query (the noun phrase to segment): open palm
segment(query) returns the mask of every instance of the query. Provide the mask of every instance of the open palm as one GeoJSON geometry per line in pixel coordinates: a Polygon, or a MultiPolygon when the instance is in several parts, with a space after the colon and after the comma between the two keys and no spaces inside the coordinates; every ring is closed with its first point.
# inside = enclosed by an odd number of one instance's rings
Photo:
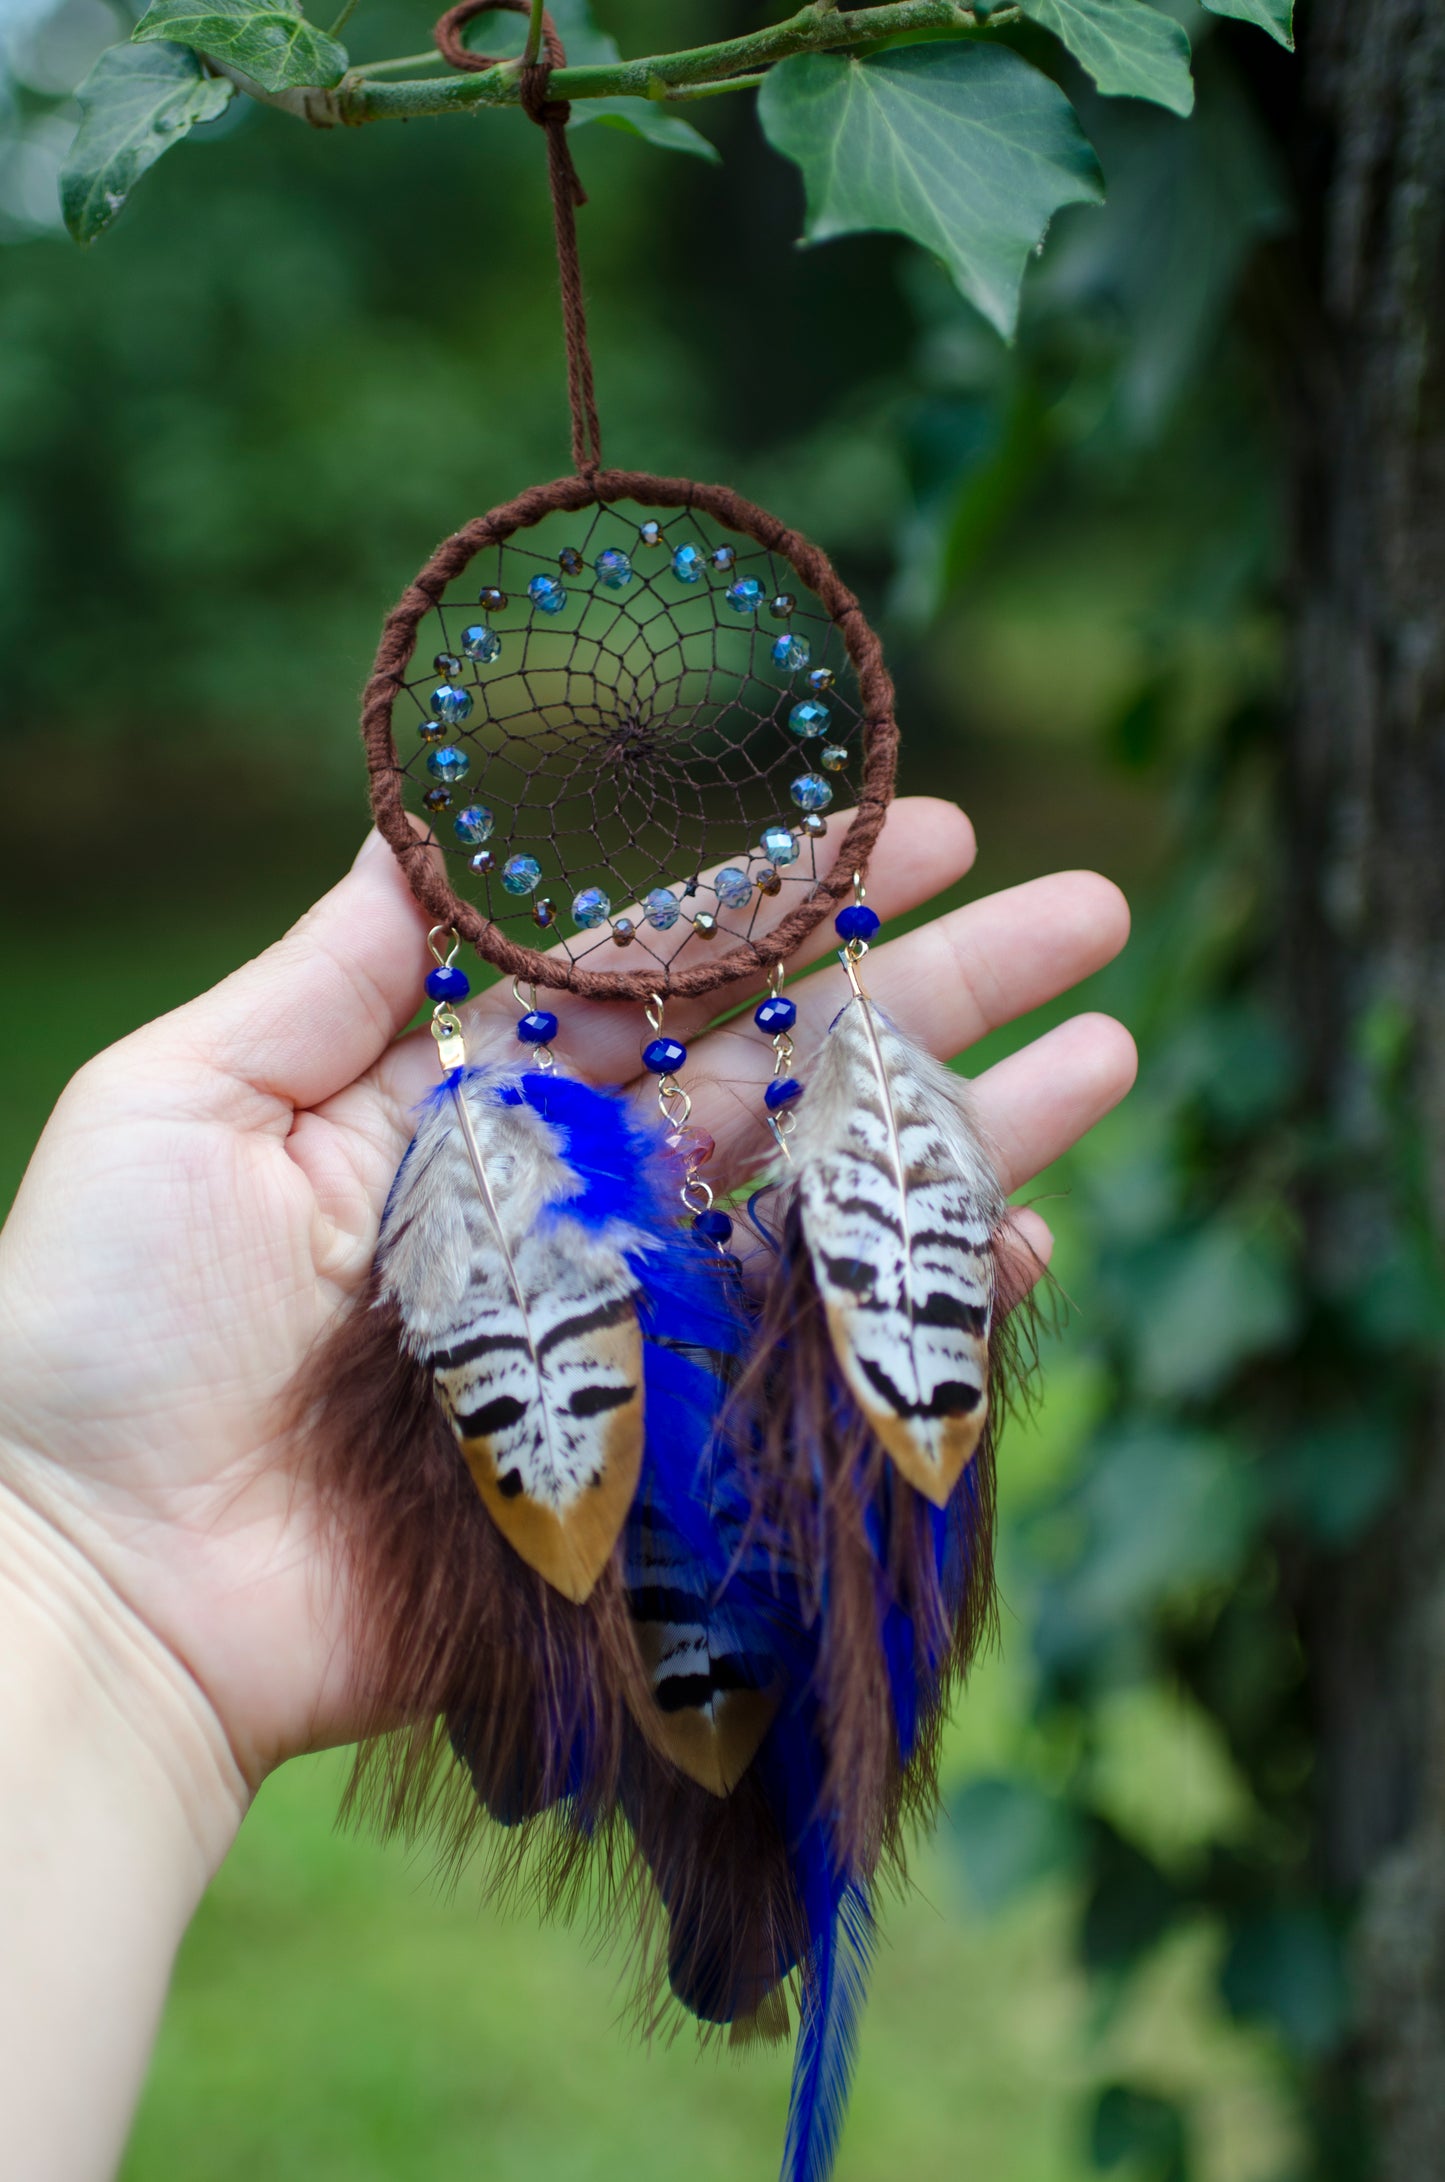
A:
{"type": "MultiPolygon", "coordinates": [[[[98,1056],[67,1088],[39,1146],[0,1244],[0,1481],[86,1569],[105,1608],[137,1617],[196,1680],[252,1784],[285,1755],[350,1737],[359,1713],[345,1639],[345,1575],[326,1555],[304,1449],[287,1433],[284,1398],[317,1339],[366,1279],[383,1200],[409,1134],[408,1113],[437,1072],[430,1037],[397,1038],[415,1010],[427,961],[424,921],[389,852],[373,836],[348,876],[281,942],[212,991],[98,1056]]],[[[901,1025],[945,1058],[1071,986],[1115,955],[1128,932],[1123,899],[1107,881],[1079,872],[1038,880],[940,917],[870,955],[869,989],[901,1025]]],[[[978,1104],[1012,1190],[1063,1152],[1129,1088],[1134,1056],[1127,1034],[1107,1017],[1078,1016],[977,1079],[978,1104]]],[[[760,1096],[772,1055],[749,1021],[709,1029],[707,1001],[669,1007],[667,1029],[693,1040],[686,1077],[698,1122],[718,1140],[712,1178],[737,1179],[761,1158],[760,1096]]],[[[874,860],[869,898],[886,919],[925,902],[969,868],[974,846],[967,820],[948,804],[914,798],[894,806],[874,860]]],[[[640,1025],[636,1008],[564,1002],[559,1058],[596,1081],[627,1082],[637,1075],[640,1025]]],[[[798,986],[800,1060],[823,1034],[846,991],[836,965],[798,986]]],[[[511,995],[502,989],[468,1011],[472,1057],[515,1050],[511,995]]],[[[829,952],[826,926],[810,953],[829,952]]]]}

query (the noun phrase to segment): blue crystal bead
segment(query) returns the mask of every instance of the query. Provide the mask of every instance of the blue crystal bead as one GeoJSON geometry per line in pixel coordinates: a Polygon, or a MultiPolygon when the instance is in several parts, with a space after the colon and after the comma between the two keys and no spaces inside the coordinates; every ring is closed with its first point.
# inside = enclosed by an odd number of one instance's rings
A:
{"type": "Polygon", "coordinates": [[[733,1230],[733,1220],[725,1213],[714,1208],[698,1213],[694,1221],[693,1232],[706,1241],[723,1245],[730,1240],[733,1230]]]}
{"type": "Polygon", "coordinates": [[[824,665],[811,671],[808,677],[808,685],[816,694],[825,694],[833,688],[835,681],[834,671],[824,665]]]}
{"type": "Polygon", "coordinates": [[[720,903],[729,908],[738,908],[746,906],[752,898],[752,882],[747,873],[738,867],[726,867],[717,873],[714,882],[714,890],[720,903]]]}
{"type": "Polygon", "coordinates": [[[797,1102],[803,1095],[804,1087],[799,1079],[788,1077],[774,1079],[764,1090],[764,1104],[771,1113],[797,1102]]]}
{"type": "Polygon", "coordinates": [[[594,571],[599,581],[609,589],[624,590],[633,581],[633,570],[631,560],[625,552],[616,548],[607,548],[598,554],[594,561],[594,571]]]}
{"type": "Polygon", "coordinates": [[[736,561],[736,549],[729,544],[724,543],[715,548],[710,556],[712,565],[717,569],[725,572],[732,569],[736,561]]]}
{"type": "Polygon", "coordinates": [[[446,746],[429,751],[426,761],[427,772],[438,781],[456,783],[465,778],[470,766],[470,760],[464,751],[454,746],[446,746]]]}
{"type": "Polygon", "coordinates": [[[695,584],[701,580],[706,568],[706,557],[700,547],[690,543],[678,545],[672,556],[672,572],[677,579],[688,584],[695,584]]]}
{"type": "Polygon", "coordinates": [[[740,616],[755,614],[761,605],[763,598],[763,586],[756,577],[745,576],[738,579],[728,587],[724,594],[727,604],[740,616]]]}
{"type": "Polygon", "coordinates": [[[786,632],[775,639],[771,647],[771,656],[774,664],[788,672],[798,671],[807,666],[811,655],[809,643],[805,638],[790,632],[786,632]]]}
{"type": "Polygon", "coordinates": [[[680,904],[675,896],[667,889],[658,887],[646,894],[643,907],[647,923],[656,930],[668,930],[674,926],[680,914],[680,904]]]}
{"type": "Polygon", "coordinates": [[[443,965],[432,970],[425,978],[425,989],[428,996],[433,1002],[451,1004],[461,1002],[468,997],[470,990],[469,980],[463,972],[453,966],[443,965]]]}
{"type": "Polygon", "coordinates": [[[507,860],[501,874],[502,887],[509,893],[518,896],[529,894],[536,888],[542,876],[540,865],[536,859],[527,855],[516,855],[507,860]]]}
{"type": "Polygon", "coordinates": [[[820,774],[807,773],[800,776],[791,783],[790,792],[792,799],[799,808],[810,813],[826,809],[833,799],[833,788],[820,774]]]}
{"type": "Polygon", "coordinates": [[[473,709],[473,699],[466,689],[451,683],[441,683],[430,693],[429,707],[434,718],[449,725],[455,725],[465,720],[473,709]]]}
{"type": "Polygon", "coordinates": [[[582,929],[596,929],[609,918],[611,911],[610,899],[604,891],[595,886],[583,889],[577,893],[572,902],[572,913],[574,921],[582,929]]]}
{"type": "Polygon", "coordinates": [[[468,859],[468,868],[475,876],[484,878],[490,875],[494,867],[495,858],[491,850],[482,848],[468,859]]]}
{"type": "Polygon", "coordinates": [[[819,753],[819,762],[823,769],[830,772],[837,772],[846,768],[849,757],[849,752],[846,746],[839,744],[826,744],[819,753]]]}
{"type": "Polygon", "coordinates": [[[788,865],[797,860],[800,854],[800,844],[787,825],[773,824],[763,831],[760,843],[761,852],[773,865],[788,865]]]}
{"type": "Polygon", "coordinates": [[[790,1031],[796,1023],[797,1011],[796,1004],[784,996],[776,995],[761,1003],[755,1011],[754,1020],[758,1028],[769,1037],[790,1031]]]}
{"type": "Polygon", "coordinates": [[[557,1033],[558,1017],[548,1010],[533,1010],[522,1016],[516,1026],[516,1037],[524,1044],[534,1046],[548,1044],[557,1033]]]}
{"type": "Polygon", "coordinates": [[[688,1049],[679,1041],[670,1037],[663,1036],[650,1041],[642,1050],[641,1058],[644,1068],[658,1075],[673,1074],[686,1063],[688,1049]]]}
{"type": "Polygon", "coordinates": [[[491,835],[494,825],[494,816],[490,809],[479,804],[473,804],[465,807],[454,820],[454,830],[459,840],[469,846],[476,846],[486,841],[491,835]]]}
{"type": "Polygon", "coordinates": [[[639,540],[644,546],[655,547],[662,541],[662,525],[657,519],[646,519],[639,526],[639,540]]]}
{"type": "Polygon", "coordinates": [[[844,942],[871,941],[880,927],[881,919],[873,909],[862,903],[854,903],[843,908],[834,919],[835,930],[844,942]]]}
{"type": "Polygon", "coordinates": [[[788,714],[788,725],[792,732],[801,739],[819,735],[827,729],[830,718],[829,707],[811,698],[795,704],[788,714]]]}
{"type": "Polygon", "coordinates": [[[555,615],[561,612],[565,606],[567,595],[565,587],[559,579],[548,574],[538,573],[528,581],[528,594],[534,606],[542,612],[555,615]]]}
{"type": "Polygon", "coordinates": [[[486,623],[471,624],[463,630],[460,641],[463,650],[468,658],[483,664],[493,663],[500,657],[502,646],[501,637],[486,623]]]}

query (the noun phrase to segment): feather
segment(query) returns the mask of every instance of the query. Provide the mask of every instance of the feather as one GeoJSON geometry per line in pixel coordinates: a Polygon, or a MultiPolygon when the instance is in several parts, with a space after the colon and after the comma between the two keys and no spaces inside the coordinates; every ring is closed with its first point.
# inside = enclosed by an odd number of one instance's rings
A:
{"type": "Polygon", "coordinates": [[[399,1308],[405,1346],[432,1370],[438,1396],[488,1513],[514,1550],[568,1599],[585,1601],[610,1557],[635,1493],[642,1462],[643,1408],[637,1281],[622,1252],[630,1232],[611,1221],[598,1230],[568,1212],[579,1185],[535,1096],[506,1097],[495,1080],[474,1070],[453,1072],[428,1102],[383,1217],[378,1257],[381,1299],[399,1308]]]}
{"type": "Polygon", "coordinates": [[[791,1147],[804,1230],[840,1369],[869,1424],[906,1480],[935,1505],[944,1505],[982,1438],[988,1413],[988,1351],[995,1290],[992,1241],[1005,1202],[958,1078],[905,1038],[860,994],[837,1018],[813,1074],[791,1147]]]}

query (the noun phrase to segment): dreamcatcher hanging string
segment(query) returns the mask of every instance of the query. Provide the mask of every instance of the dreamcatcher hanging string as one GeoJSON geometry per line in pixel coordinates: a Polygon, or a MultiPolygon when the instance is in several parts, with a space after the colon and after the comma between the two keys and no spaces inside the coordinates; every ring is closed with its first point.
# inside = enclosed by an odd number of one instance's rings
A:
{"type": "MultiPolygon", "coordinates": [[[[575,208],[588,201],[571,156],[567,135],[570,104],[547,97],[551,69],[566,66],[565,49],[550,12],[542,11],[542,54],[523,67],[520,79],[521,104],[530,119],[543,129],[546,139],[564,327],[574,468],[582,476],[592,476],[601,468],[602,452],[578,251],[575,208]]],[[[498,58],[474,53],[462,42],[461,30],[475,15],[505,11],[531,16],[530,0],[461,0],[436,23],[433,40],[446,61],[460,71],[481,72],[499,65],[498,58]]]]}

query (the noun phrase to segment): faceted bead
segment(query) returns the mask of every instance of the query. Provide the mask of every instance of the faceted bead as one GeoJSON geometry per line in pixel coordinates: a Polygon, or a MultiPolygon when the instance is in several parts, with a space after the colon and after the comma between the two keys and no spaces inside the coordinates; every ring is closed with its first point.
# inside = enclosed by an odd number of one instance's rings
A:
{"type": "Polygon", "coordinates": [[[646,519],[639,527],[638,535],[641,544],[647,547],[655,547],[662,542],[662,525],[655,519],[646,519]]]}
{"type": "Polygon", "coordinates": [[[425,989],[429,998],[437,1003],[454,1004],[466,1000],[470,991],[469,980],[463,972],[451,965],[441,965],[431,971],[425,978],[425,989]]]}
{"type": "Polygon", "coordinates": [[[433,662],[434,671],[441,677],[452,678],[463,673],[463,660],[454,654],[443,651],[435,655],[433,662]]]}
{"type": "Polygon", "coordinates": [[[792,799],[803,811],[816,812],[825,809],[833,800],[833,790],[829,782],[819,774],[805,773],[794,780],[789,787],[792,799]]]}
{"type": "Polygon", "coordinates": [[[761,605],[763,597],[763,586],[757,577],[743,576],[730,585],[724,594],[727,604],[740,616],[755,614],[761,605]]]}
{"type": "Polygon", "coordinates": [[[652,890],[645,896],[644,911],[647,923],[656,930],[668,930],[676,923],[680,914],[680,905],[677,899],[668,889],[659,887],[652,890]]]}
{"type": "Polygon", "coordinates": [[[425,808],[430,811],[437,812],[447,809],[451,800],[449,791],[444,787],[438,786],[427,790],[422,799],[425,808]]]}
{"type": "Polygon", "coordinates": [[[524,854],[510,857],[502,868],[501,882],[505,890],[511,894],[519,896],[533,892],[541,878],[541,867],[535,858],[524,854]]]}
{"type": "Polygon", "coordinates": [[[490,849],[480,849],[468,859],[468,869],[476,876],[485,877],[491,874],[496,860],[493,853],[490,849]]]}
{"type": "Polygon", "coordinates": [[[539,572],[528,581],[528,595],[537,609],[550,615],[560,614],[566,604],[567,594],[564,586],[558,578],[539,572]]]}
{"type": "Polygon", "coordinates": [[[830,712],[827,706],[811,698],[795,704],[789,712],[788,723],[790,730],[802,740],[826,732],[830,718],[830,712]]]}
{"type": "Polygon", "coordinates": [[[459,812],[454,822],[454,830],[459,840],[469,846],[476,846],[488,840],[494,828],[494,816],[491,810],[479,804],[470,804],[459,812]]]}
{"type": "Polygon", "coordinates": [[[870,942],[880,928],[881,919],[875,911],[864,903],[854,903],[844,907],[834,919],[835,930],[844,942],[870,942]]]}
{"type": "Polygon", "coordinates": [[[782,880],[780,872],[773,865],[767,865],[755,875],[754,883],[761,894],[770,897],[776,896],[781,892],[782,880]]]}
{"type": "Polygon", "coordinates": [[[485,586],[479,591],[477,603],[487,612],[499,612],[505,609],[508,604],[508,596],[496,586],[485,586]]]}
{"type": "Polygon", "coordinates": [[[550,929],[555,923],[557,914],[555,905],[550,898],[542,897],[534,903],[532,911],[533,920],[540,929],[550,929]]]}
{"type": "Polygon", "coordinates": [[[699,937],[708,938],[715,936],[718,928],[716,917],[711,912],[698,911],[693,918],[693,930],[699,937]]]}
{"type": "Polygon", "coordinates": [[[808,677],[808,685],[811,690],[820,695],[830,692],[834,686],[836,677],[832,669],[825,666],[821,666],[812,670],[808,677]]]}
{"type": "Polygon", "coordinates": [[[585,565],[582,554],[578,549],[570,546],[562,549],[558,556],[559,566],[565,575],[576,576],[582,573],[585,565]]]}
{"type": "Polygon", "coordinates": [[[599,928],[611,915],[611,899],[599,888],[594,886],[583,889],[576,894],[572,903],[572,916],[579,928],[589,930],[599,928]]]}
{"type": "Polygon", "coordinates": [[[736,549],[729,544],[721,544],[710,555],[712,567],[724,572],[731,570],[736,562],[736,549]]]}
{"type": "Polygon", "coordinates": [[[715,1141],[711,1135],[698,1127],[686,1126],[668,1131],[663,1140],[664,1149],[673,1156],[681,1160],[689,1176],[710,1160],[715,1150],[715,1141]]]}
{"type": "Polygon", "coordinates": [[[455,684],[445,682],[440,684],[430,693],[429,707],[434,718],[448,725],[455,725],[464,721],[473,710],[473,701],[469,691],[455,684]]]}
{"type": "Polygon", "coordinates": [[[470,760],[466,752],[454,746],[445,746],[429,751],[426,761],[427,772],[436,780],[447,783],[455,783],[464,779],[470,767],[470,760]]]}
{"type": "Polygon", "coordinates": [[[773,618],[786,621],[796,609],[797,602],[794,595],[781,591],[769,601],[769,611],[773,618]]]}
{"type": "Polygon", "coordinates": [[[758,1028],[770,1037],[790,1031],[795,1025],[797,1018],[797,1008],[794,1002],[782,995],[774,995],[759,1005],[754,1014],[754,1021],[758,1028]]]}
{"type": "Polygon", "coordinates": [[[683,583],[694,584],[701,580],[705,566],[705,556],[701,548],[692,543],[684,543],[675,548],[672,558],[672,573],[683,583]]]}
{"type": "Polygon", "coordinates": [[[803,1096],[804,1085],[797,1079],[789,1077],[775,1078],[764,1090],[764,1104],[771,1113],[793,1104],[803,1096]]]}
{"type": "Polygon", "coordinates": [[[815,839],[824,838],[828,829],[826,819],[818,812],[808,812],[802,820],[802,832],[815,839]]]}
{"type": "Polygon", "coordinates": [[[536,1009],[524,1014],[519,1020],[516,1027],[516,1036],[523,1044],[535,1046],[548,1044],[557,1033],[558,1017],[549,1010],[536,1009]]]}
{"type": "Polygon", "coordinates": [[[709,1242],[724,1246],[731,1237],[733,1230],[733,1221],[726,1213],[715,1209],[710,1209],[696,1215],[692,1232],[709,1242]]]}
{"type": "Polygon", "coordinates": [[[419,738],[425,743],[439,743],[445,740],[449,731],[446,723],[438,720],[428,719],[421,722],[418,729],[419,738]]]}
{"type": "Polygon", "coordinates": [[[826,744],[819,753],[819,762],[823,769],[830,772],[837,772],[846,768],[849,758],[849,752],[846,746],[835,744],[826,744]]]}
{"type": "Polygon", "coordinates": [[[500,657],[502,646],[501,639],[491,627],[483,622],[467,626],[462,633],[461,641],[463,650],[470,659],[485,664],[493,663],[500,657]]]}
{"type": "Polygon", "coordinates": [[[726,867],[717,873],[714,882],[714,890],[720,903],[725,907],[736,908],[746,906],[752,897],[752,883],[745,871],[738,867],[726,867]]]}
{"type": "Polygon", "coordinates": [[[687,1059],[687,1048],[677,1039],[659,1035],[643,1047],[641,1057],[643,1066],[650,1072],[660,1075],[673,1074],[684,1065],[687,1059]]]}
{"type": "Polygon", "coordinates": [[[771,656],[774,664],[789,672],[799,671],[806,666],[811,655],[808,641],[803,637],[791,632],[785,632],[776,638],[771,647],[771,656]]]}
{"type": "Polygon", "coordinates": [[[762,854],[774,865],[788,865],[796,861],[800,854],[800,846],[790,828],[782,824],[773,824],[763,831],[760,845],[762,854]]]}
{"type": "Polygon", "coordinates": [[[626,916],[620,916],[613,920],[612,929],[612,936],[615,946],[624,947],[631,944],[636,934],[636,927],[633,920],[626,916]]]}
{"type": "Polygon", "coordinates": [[[627,588],[633,580],[633,571],[630,557],[619,548],[607,548],[597,555],[593,565],[598,580],[608,589],[619,590],[627,588]]]}

